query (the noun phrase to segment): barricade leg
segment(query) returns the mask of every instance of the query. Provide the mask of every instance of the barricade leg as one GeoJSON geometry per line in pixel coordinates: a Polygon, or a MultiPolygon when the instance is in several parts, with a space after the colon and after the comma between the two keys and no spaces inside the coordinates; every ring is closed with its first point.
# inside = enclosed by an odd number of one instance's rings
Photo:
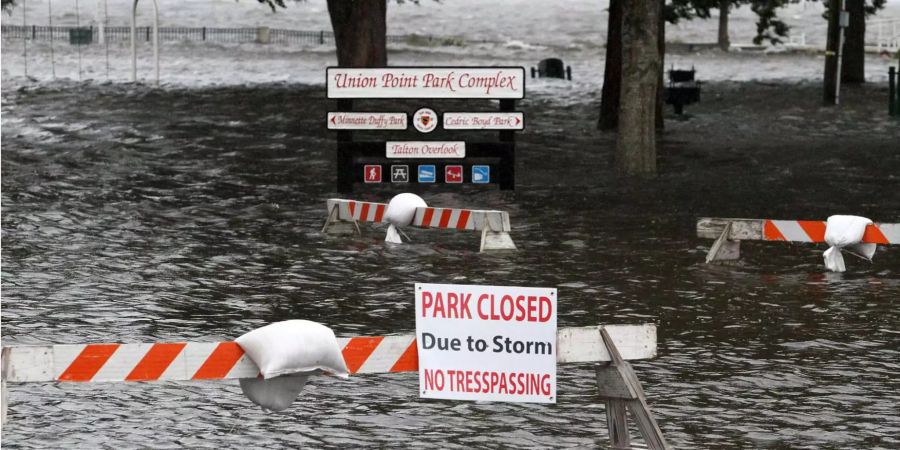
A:
{"type": "Polygon", "coordinates": [[[2,399],[2,413],[2,417],[0,417],[0,425],[5,424],[7,420],[8,398],[6,380],[2,380],[2,388],[0,388],[0,399],[2,399]]]}
{"type": "Polygon", "coordinates": [[[610,448],[613,450],[626,450],[631,448],[630,440],[630,436],[628,431],[625,400],[615,399],[606,399],[607,417],[607,423],[610,436],[610,448]]]}
{"type": "Polygon", "coordinates": [[[482,231],[482,235],[480,247],[481,252],[492,250],[516,250],[516,247],[508,232],[498,231],[494,231],[487,225],[482,231]]]}
{"type": "Polygon", "coordinates": [[[640,383],[630,364],[624,360],[612,340],[607,330],[601,326],[600,331],[603,342],[606,347],[611,359],[609,363],[599,365],[597,371],[597,383],[601,398],[606,401],[607,409],[607,421],[610,438],[610,444],[613,449],[630,448],[630,438],[628,434],[626,410],[630,411],[648,448],[655,450],[666,450],[671,448],[665,440],[650,410],[640,383]]]}
{"type": "Polygon", "coordinates": [[[338,235],[345,234],[353,234],[360,235],[361,231],[357,221],[348,222],[339,220],[338,217],[338,211],[339,205],[335,204],[330,211],[322,230],[323,233],[334,234],[338,235]]]}
{"type": "Polygon", "coordinates": [[[9,350],[5,348],[2,351],[2,361],[0,361],[0,370],[2,370],[2,381],[0,381],[0,403],[2,403],[0,411],[0,425],[7,423],[8,401],[8,395],[6,378],[8,374],[9,356],[9,350]]]}
{"type": "Polygon", "coordinates": [[[706,258],[706,264],[715,261],[730,261],[740,259],[740,240],[730,240],[729,236],[731,232],[731,223],[729,222],[724,228],[723,232],[716,240],[711,247],[706,258]]]}

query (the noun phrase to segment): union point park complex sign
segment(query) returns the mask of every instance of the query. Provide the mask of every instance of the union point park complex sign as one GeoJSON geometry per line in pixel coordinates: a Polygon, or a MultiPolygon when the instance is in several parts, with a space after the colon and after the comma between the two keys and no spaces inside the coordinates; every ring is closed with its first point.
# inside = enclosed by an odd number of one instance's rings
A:
{"type": "Polygon", "coordinates": [[[514,189],[515,143],[514,132],[524,129],[524,114],[514,110],[516,100],[525,97],[525,69],[521,67],[392,67],[388,68],[327,68],[326,75],[328,97],[337,100],[337,111],[329,112],[326,119],[328,129],[336,131],[338,144],[337,184],[339,192],[350,192],[355,183],[454,183],[497,184],[502,189],[514,189]],[[431,104],[418,104],[414,110],[400,110],[395,102],[371,111],[354,110],[353,99],[403,100],[408,99],[499,99],[499,111],[443,111],[431,104]],[[460,130],[498,131],[498,141],[466,141],[452,134],[460,130]],[[353,140],[353,130],[391,132],[385,140],[372,141],[353,140]],[[400,131],[408,131],[404,136],[397,136],[400,131]]]}
{"type": "Polygon", "coordinates": [[[363,69],[327,68],[328,98],[446,98],[519,99],[524,98],[525,88],[525,71],[523,67],[505,68],[422,68],[373,68],[363,69]]]}

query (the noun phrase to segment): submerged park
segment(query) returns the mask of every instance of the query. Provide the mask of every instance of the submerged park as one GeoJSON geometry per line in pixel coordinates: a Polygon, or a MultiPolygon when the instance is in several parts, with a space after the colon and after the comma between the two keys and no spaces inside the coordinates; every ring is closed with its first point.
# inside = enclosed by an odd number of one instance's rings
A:
{"type": "Polygon", "coordinates": [[[900,444],[900,95],[900,1],[798,1],[437,1],[4,0],[2,16],[2,312],[4,448],[897,448],[900,444]],[[307,361],[313,348],[316,364],[279,368],[265,353],[274,349],[307,361]]]}

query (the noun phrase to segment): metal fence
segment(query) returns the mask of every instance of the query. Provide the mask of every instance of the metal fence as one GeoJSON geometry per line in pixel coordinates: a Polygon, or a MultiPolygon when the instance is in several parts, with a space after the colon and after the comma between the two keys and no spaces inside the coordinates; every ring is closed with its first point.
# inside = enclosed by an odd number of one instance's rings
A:
{"type": "MultiPolygon", "coordinates": [[[[206,41],[230,43],[251,43],[257,41],[259,28],[164,27],[159,27],[160,41],[206,41]]],[[[2,25],[2,37],[7,39],[46,40],[69,41],[71,31],[79,28],[74,26],[2,25]]],[[[334,44],[334,33],[330,31],[310,31],[283,29],[269,29],[270,43],[319,45],[334,44]]],[[[486,43],[494,41],[465,41],[459,38],[424,35],[388,35],[387,43],[408,43],[416,45],[461,45],[465,43],[486,43]]],[[[110,42],[128,42],[130,38],[130,26],[109,26],[104,29],[105,38],[110,42]]],[[[139,40],[151,41],[152,37],[152,27],[144,27],[136,28],[136,35],[139,40]]],[[[91,26],[79,27],[91,31],[93,43],[99,42],[99,28],[91,26]]]]}
{"type": "MultiPolygon", "coordinates": [[[[258,35],[258,28],[221,28],[199,27],[159,27],[160,41],[208,41],[232,43],[243,43],[256,42],[258,35]]],[[[70,37],[70,32],[79,27],[65,26],[40,26],[2,25],[2,37],[10,39],[49,40],[56,40],[67,41],[70,37]]],[[[334,42],[333,33],[324,31],[305,31],[282,29],[270,29],[271,42],[282,43],[325,44],[334,42]]],[[[130,27],[124,26],[109,26],[104,29],[104,37],[111,42],[130,41],[130,27]]],[[[152,27],[136,27],[136,35],[138,39],[148,41],[152,39],[152,27]]],[[[92,32],[92,42],[99,42],[99,29],[93,26],[81,27],[92,32]]]]}

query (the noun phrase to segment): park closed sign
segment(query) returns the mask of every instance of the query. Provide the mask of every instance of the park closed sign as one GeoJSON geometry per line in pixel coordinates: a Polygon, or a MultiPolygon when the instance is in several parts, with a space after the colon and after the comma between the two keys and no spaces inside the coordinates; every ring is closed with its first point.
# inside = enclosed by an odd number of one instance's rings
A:
{"type": "Polygon", "coordinates": [[[517,402],[556,403],[557,323],[557,293],[555,288],[430,284],[416,283],[415,289],[416,333],[419,367],[420,396],[424,398],[517,402]]]}

